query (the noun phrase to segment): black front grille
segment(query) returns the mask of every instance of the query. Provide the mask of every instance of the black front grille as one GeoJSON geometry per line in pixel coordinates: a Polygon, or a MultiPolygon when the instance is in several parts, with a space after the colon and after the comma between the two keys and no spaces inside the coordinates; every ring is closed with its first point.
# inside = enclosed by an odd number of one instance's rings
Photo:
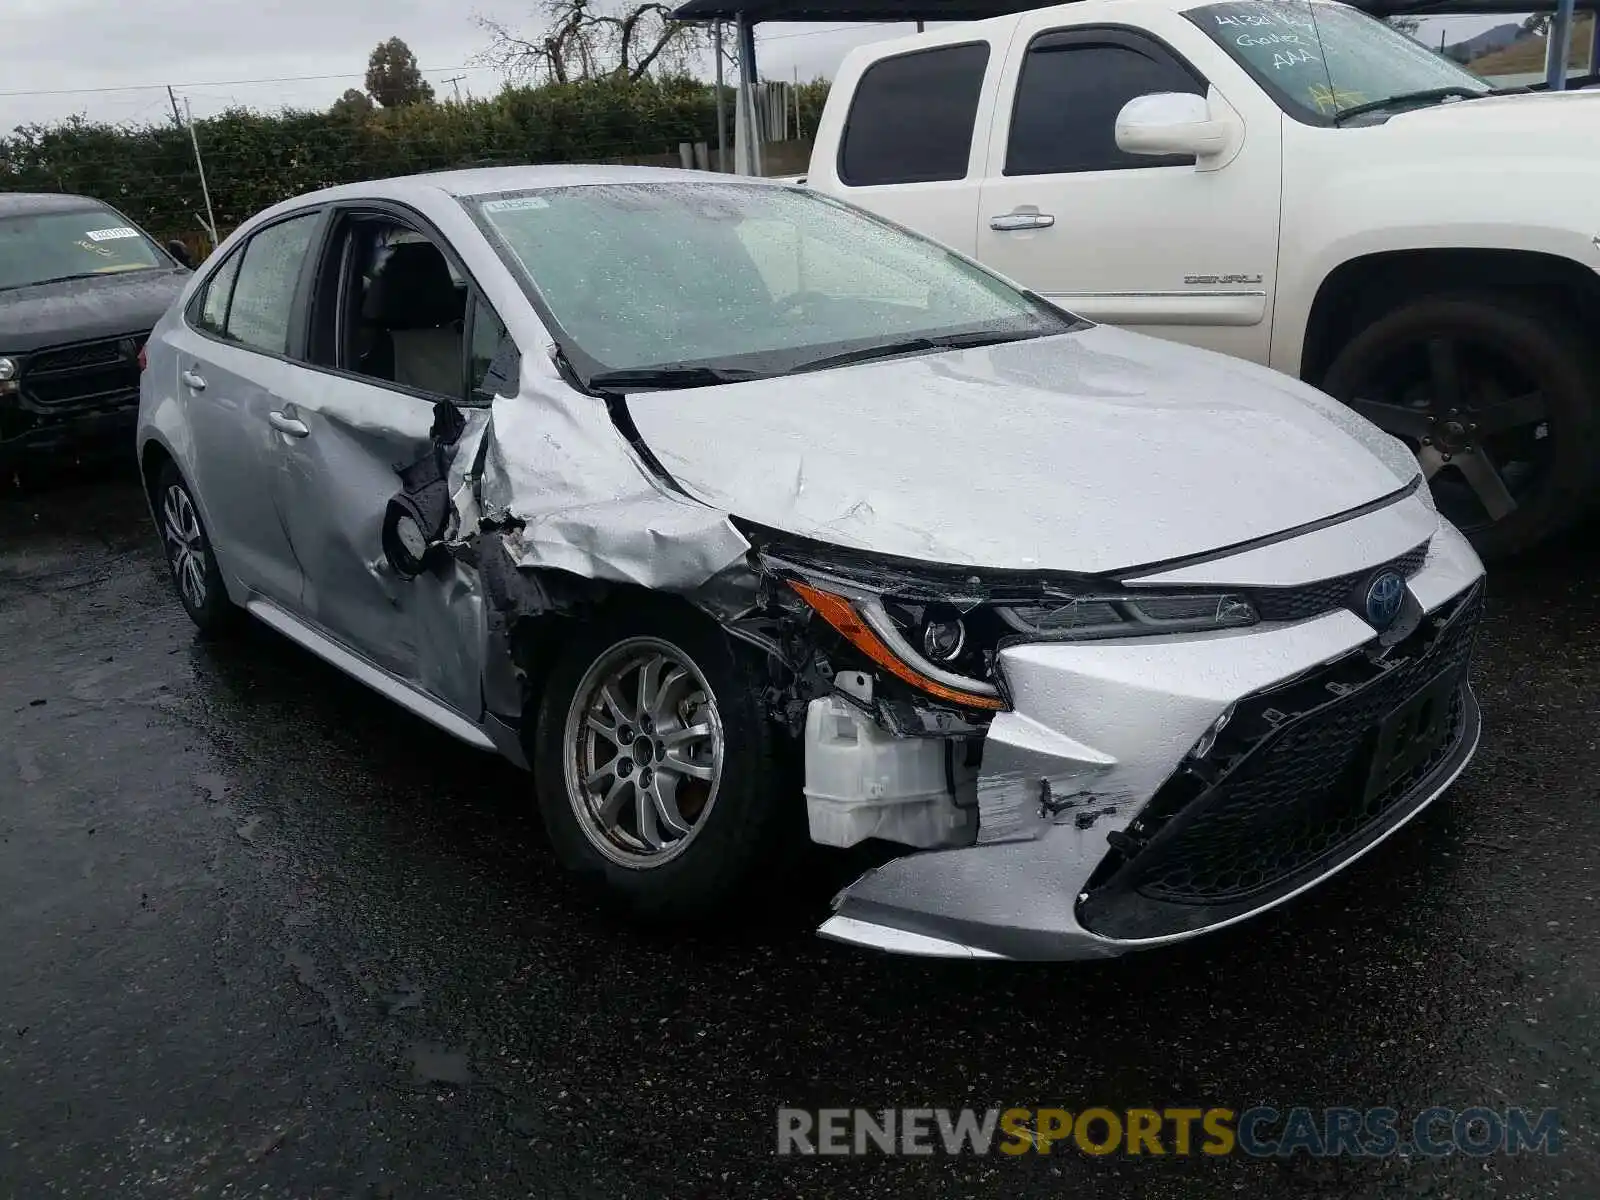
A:
{"type": "Polygon", "coordinates": [[[1476,714],[1465,681],[1482,606],[1481,585],[1380,657],[1366,650],[1352,654],[1304,678],[1242,702],[1208,754],[1178,770],[1135,821],[1093,878],[1080,915],[1087,925],[1111,936],[1130,910],[1137,913],[1138,932],[1123,929],[1120,936],[1152,936],[1152,926],[1198,927],[1215,920],[1217,907],[1251,908],[1310,877],[1367,837],[1460,753],[1476,714]],[[1367,784],[1378,729],[1389,714],[1441,676],[1457,681],[1449,702],[1446,737],[1432,755],[1381,791],[1369,792],[1367,784]],[[1214,910],[1174,916],[1171,906],[1214,910]]]}
{"type": "Polygon", "coordinates": [[[1427,558],[1429,545],[1425,542],[1407,553],[1375,567],[1303,585],[1284,587],[1268,587],[1249,589],[1248,594],[1263,621],[1295,621],[1308,619],[1345,606],[1357,585],[1384,569],[1393,569],[1408,579],[1421,568],[1427,558]]]}
{"type": "Polygon", "coordinates": [[[20,384],[23,397],[40,408],[86,410],[113,408],[137,402],[139,379],[137,355],[146,335],[140,334],[77,344],[53,349],[30,356],[23,362],[20,384]]]}

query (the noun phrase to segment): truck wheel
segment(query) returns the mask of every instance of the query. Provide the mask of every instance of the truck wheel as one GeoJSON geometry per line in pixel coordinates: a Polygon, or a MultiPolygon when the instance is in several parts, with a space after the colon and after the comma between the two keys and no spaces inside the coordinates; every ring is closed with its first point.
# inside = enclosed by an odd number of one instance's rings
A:
{"type": "Polygon", "coordinates": [[[642,606],[582,629],[547,678],[530,746],[538,802],[558,861],[635,917],[665,921],[704,917],[720,910],[733,917],[732,903],[775,859],[795,816],[803,814],[795,789],[778,768],[775,729],[763,710],[761,664],[699,614],[642,606]]]}
{"type": "Polygon", "coordinates": [[[1365,325],[1338,354],[1321,383],[1324,390],[1412,446],[1440,511],[1466,534],[1485,558],[1493,559],[1523,552],[1574,522],[1590,506],[1597,464],[1595,403],[1600,399],[1600,370],[1569,322],[1558,314],[1517,298],[1471,293],[1428,296],[1404,303],[1365,325]]]}

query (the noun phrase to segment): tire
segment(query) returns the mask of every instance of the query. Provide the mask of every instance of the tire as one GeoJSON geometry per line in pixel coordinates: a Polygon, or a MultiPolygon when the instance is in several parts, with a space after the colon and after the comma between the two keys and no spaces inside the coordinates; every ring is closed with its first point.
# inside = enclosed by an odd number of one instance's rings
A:
{"type": "MultiPolygon", "coordinates": [[[[778,732],[762,710],[764,675],[759,658],[697,613],[663,604],[642,604],[581,628],[545,681],[529,748],[538,803],[557,859],[605,900],[637,920],[678,922],[719,914],[736,918],[733,904],[781,861],[783,847],[804,836],[803,808],[781,765],[778,732]],[[687,670],[684,678],[660,688],[653,730],[638,719],[641,671],[625,672],[632,661],[652,662],[657,656],[687,670]],[[701,769],[717,761],[711,737],[688,738],[667,747],[674,734],[704,727],[720,732],[720,762],[714,784],[673,771],[662,763],[690,762],[701,769]],[[689,834],[678,838],[660,816],[667,809],[639,804],[641,784],[647,792],[669,796],[689,834]],[[603,680],[620,671],[621,717],[597,698],[603,680]],[[616,828],[609,830],[594,808],[621,781],[616,828]],[[610,762],[612,773],[597,780],[593,794],[580,785],[593,766],[610,762]],[[615,743],[587,723],[591,714],[614,732],[615,743]],[[713,708],[695,707],[697,694],[709,698],[713,708]],[[617,745],[632,740],[633,752],[617,753],[617,745]]],[[[675,680],[674,670],[653,668],[656,681],[675,680]]]]}
{"type": "Polygon", "coordinates": [[[173,463],[167,461],[158,472],[153,507],[169,570],[180,603],[203,634],[213,635],[225,632],[237,625],[239,611],[229,598],[207,534],[190,490],[173,463]]]}
{"type": "Polygon", "coordinates": [[[1592,507],[1599,456],[1595,406],[1600,400],[1600,375],[1595,358],[1568,319],[1529,300],[1486,293],[1449,293],[1415,298],[1372,319],[1341,349],[1322,380],[1321,388],[1410,444],[1424,464],[1438,508],[1465,532],[1484,559],[1500,559],[1527,551],[1572,524],[1592,507]]]}

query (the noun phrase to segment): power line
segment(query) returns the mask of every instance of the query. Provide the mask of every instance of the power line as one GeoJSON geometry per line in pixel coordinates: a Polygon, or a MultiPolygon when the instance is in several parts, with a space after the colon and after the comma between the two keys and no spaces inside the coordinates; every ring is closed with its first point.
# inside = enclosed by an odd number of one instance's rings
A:
{"type": "MultiPolygon", "coordinates": [[[[97,94],[169,88],[209,88],[213,87],[259,85],[294,82],[330,81],[366,78],[363,72],[350,73],[170,84],[160,83],[82,88],[0,92],[0,98],[97,94]]],[[[422,69],[421,74],[435,74],[446,71],[474,71],[495,70],[491,67],[459,66],[422,69]]]]}

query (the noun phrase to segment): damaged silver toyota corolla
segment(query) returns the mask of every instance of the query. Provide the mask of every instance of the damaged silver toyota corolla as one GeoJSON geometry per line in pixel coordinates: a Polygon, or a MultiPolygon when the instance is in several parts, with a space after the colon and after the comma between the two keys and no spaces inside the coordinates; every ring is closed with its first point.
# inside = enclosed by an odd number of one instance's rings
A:
{"type": "Polygon", "coordinates": [[[805,839],[841,848],[872,839],[894,852],[835,898],[825,936],[908,953],[1013,958],[1095,957],[1180,940],[1256,914],[1315,884],[1380,842],[1448,787],[1476,749],[1480,717],[1466,678],[1483,587],[1479,559],[1432,507],[1415,462],[1400,444],[1306,385],[1243,362],[1083,322],[944,249],[835,200],[777,183],[646,169],[567,167],[472,171],[343,187],[284,203],[248,222],[222,245],[149,339],[138,437],[143,473],[182,603],[203,628],[248,612],[456,737],[529,766],[557,855],[642,914],[714,912],[805,839]]]}

